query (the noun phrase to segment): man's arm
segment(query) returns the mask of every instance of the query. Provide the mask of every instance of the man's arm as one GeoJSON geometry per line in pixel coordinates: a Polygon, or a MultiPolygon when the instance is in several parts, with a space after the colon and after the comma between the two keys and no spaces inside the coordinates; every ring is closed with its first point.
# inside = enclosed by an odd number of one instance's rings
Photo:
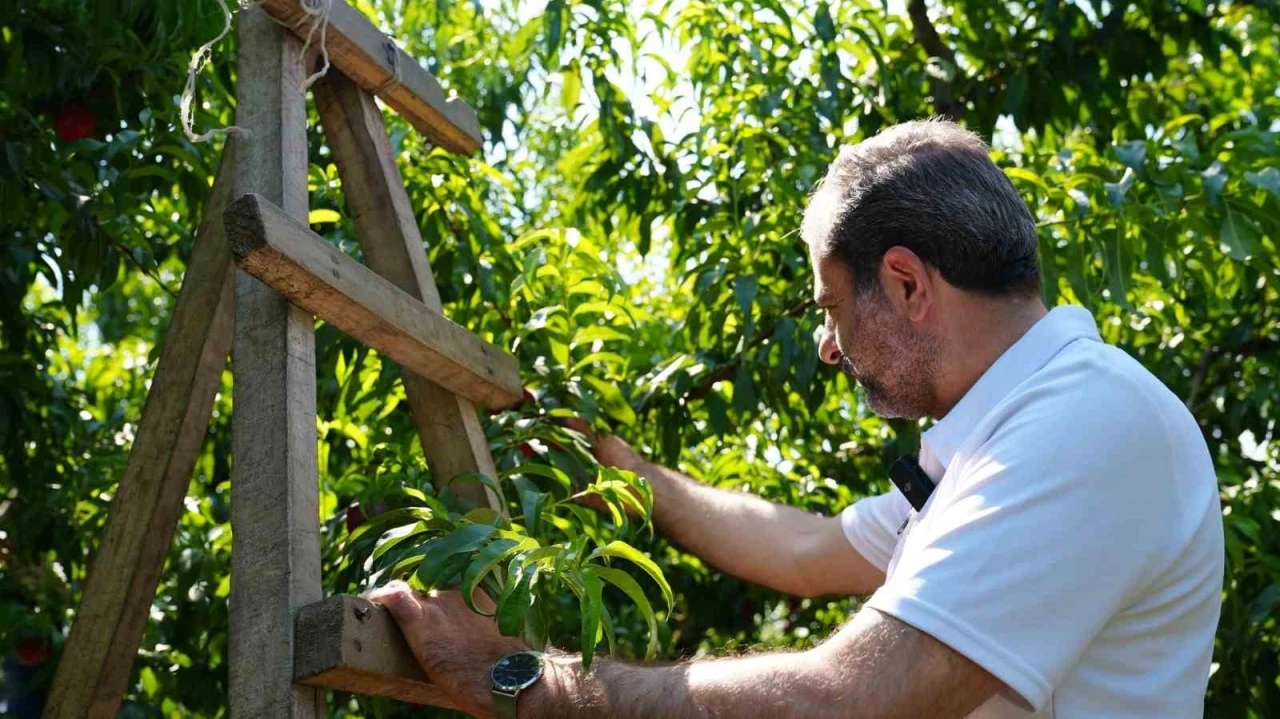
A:
{"type": "MultiPolygon", "coordinates": [[[[1005,686],[987,671],[929,635],[876,610],[864,609],[846,626],[820,646],[804,652],[774,653],[663,666],[630,665],[597,657],[590,673],[581,671],[580,657],[564,655],[549,658],[543,679],[519,695],[519,719],[567,719],[607,717],[614,719],[683,719],[687,717],[843,719],[958,719],[967,715],[1005,686]]],[[[470,612],[456,591],[417,596],[400,582],[375,591],[370,598],[390,608],[428,677],[470,714],[487,719],[493,716],[487,670],[502,654],[520,648],[515,640],[499,636],[493,620],[470,612]]]]}
{"type": "Polygon", "coordinates": [[[597,443],[596,454],[603,463],[631,470],[648,480],[654,491],[654,523],[663,534],[713,566],[737,577],[793,595],[812,596],[831,594],[858,595],[871,593],[884,582],[884,574],[852,547],[842,530],[839,517],[827,517],[770,502],[747,493],[729,491],[705,485],[674,470],[642,459],[623,441],[615,437],[601,437],[597,443]]]}

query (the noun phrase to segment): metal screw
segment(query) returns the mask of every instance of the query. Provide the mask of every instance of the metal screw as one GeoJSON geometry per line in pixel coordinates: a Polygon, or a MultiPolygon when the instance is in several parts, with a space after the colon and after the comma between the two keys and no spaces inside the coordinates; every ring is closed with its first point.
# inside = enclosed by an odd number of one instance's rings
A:
{"type": "Polygon", "coordinates": [[[359,606],[354,609],[354,612],[358,620],[363,621],[367,620],[371,614],[371,608],[364,606],[359,606]]]}

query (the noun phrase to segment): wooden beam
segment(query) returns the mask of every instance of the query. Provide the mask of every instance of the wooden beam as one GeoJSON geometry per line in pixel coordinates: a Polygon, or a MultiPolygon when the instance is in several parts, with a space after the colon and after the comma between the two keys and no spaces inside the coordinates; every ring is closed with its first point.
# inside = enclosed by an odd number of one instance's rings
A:
{"type": "Polygon", "coordinates": [[[443,691],[429,682],[410,650],[394,620],[384,608],[355,596],[337,595],[301,609],[297,616],[295,632],[296,642],[295,675],[296,681],[312,686],[447,708],[456,708],[443,691]]]}
{"type": "MultiPolygon", "coordinates": [[[[369,92],[387,86],[378,93],[380,98],[432,141],[455,153],[472,154],[481,147],[481,131],[475,111],[460,100],[446,98],[440,83],[411,56],[401,50],[364,15],[344,0],[331,0],[332,5],[325,34],[325,42],[332,65],[369,92]],[[399,67],[399,82],[391,82],[399,67]]],[[[263,0],[261,7],[303,39],[310,33],[314,17],[303,10],[301,0],[263,0]]],[[[313,45],[319,45],[319,29],[312,38],[313,45]]]]}
{"type": "MultiPolygon", "coordinates": [[[[332,73],[314,85],[313,95],[341,180],[344,194],[368,267],[438,312],[442,306],[415,216],[389,144],[382,114],[372,96],[340,73],[332,73]]],[[[414,422],[438,487],[460,473],[473,472],[496,476],[493,461],[474,404],[417,374],[406,372],[403,378],[407,399],[414,416],[414,422]]],[[[453,487],[467,501],[505,511],[503,500],[482,484],[470,483],[453,487]]]]}
{"type": "Polygon", "coordinates": [[[163,564],[181,513],[194,466],[201,449],[231,343],[233,320],[233,263],[222,232],[222,212],[231,197],[235,171],[235,139],[226,144],[213,188],[208,196],[191,255],[124,472],[112,500],[109,518],[62,655],[43,716],[47,719],[111,718],[117,715],[149,613],[163,564]]]}
{"type": "Polygon", "coordinates": [[[249,194],[234,201],[224,213],[226,235],[238,265],[296,304],[408,368],[473,401],[493,407],[509,406],[522,395],[516,359],[458,326],[354,260],[261,197],[249,194]]]}
{"type": "MultiPolygon", "coordinates": [[[[231,490],[232,545],[229,652],[229,705],[231,719],[320,719],[326,716],[324,692],[293,682],[294,620],[297,609],[322,599],[318,495],[314,318],[251,276],[239,271],[236,278],[236,323],[233,346],[234,408],[232,423],[233,476],[231,490]]],[[[302,44],[257,7],[240,12],[236,124],[246,130],[238,170],[238,191],[261,193],[290,215],[305,220],[308,212],[307,175],[306,97],[300,88],[303,74],[302,44]]]]}

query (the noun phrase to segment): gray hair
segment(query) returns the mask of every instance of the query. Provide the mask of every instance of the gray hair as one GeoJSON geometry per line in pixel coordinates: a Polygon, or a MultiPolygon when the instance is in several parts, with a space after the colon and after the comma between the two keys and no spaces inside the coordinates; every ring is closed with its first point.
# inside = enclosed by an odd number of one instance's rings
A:
{"type": "Polygon", "coordinates": [[[878,269],[885,252],[894,245],[909,248],[954,286],[987,294],[1040,293],[1040,281],[1035,223],[1027,206],[1003,172],[989,158],[987,145],[975,134],[951,122],[937,119],[898,124],[859,144],[843,149],[813,193],[800,230],[816,256],[837,258],[851,270],[856,291],[863,293],[878,287],[878,269]]]}

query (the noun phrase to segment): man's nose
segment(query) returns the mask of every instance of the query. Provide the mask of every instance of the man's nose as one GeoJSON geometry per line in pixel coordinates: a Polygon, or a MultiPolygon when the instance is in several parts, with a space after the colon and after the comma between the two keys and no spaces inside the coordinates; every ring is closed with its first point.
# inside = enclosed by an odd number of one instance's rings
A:
{"type": "Polygon", "coordinates": [[[823,328],[822,335],[819,345],[819,353],[821,360],[825,363],[832,365],[839,364],[842,354],[835,341],[835,333],[829,329],[823,328]]]}

